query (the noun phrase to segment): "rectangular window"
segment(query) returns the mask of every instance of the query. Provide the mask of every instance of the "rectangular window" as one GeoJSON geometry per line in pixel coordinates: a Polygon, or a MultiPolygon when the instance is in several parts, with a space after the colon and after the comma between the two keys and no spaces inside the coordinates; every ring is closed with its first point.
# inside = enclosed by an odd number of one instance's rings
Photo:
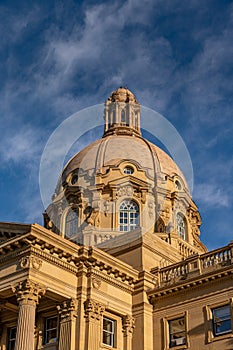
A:
{"type": "Polygon", "coordinates": [[[45,319],[45,323],[44,340],[44,344],[53,343],[57,341],[57,316],[52,316],[54,317],[49,317],[45,319]]]}
{"type": "Polygon", "coordinates": [[[103,344],[107,345],[111,347],[114,347],[115,345],[115,337],[116,325],[115,327],[116,321],[111,319],[104,316],[103,319],[103,344]]]}
{"type": "Polygon", "coordinates": [[[213,328],[213,332],[214,336],[216,336],[228,333],[232,331],[231,318],[231,314],[230,305],[223,305],[225,306],[214,308],[212,310],[212,316],[213,328]]]}
{"type": "Polygon", "coordinates": [[[169,325],[169,348],[173,348],[173,347],[186,344],[186,332],[185,321],[185,317],[181,317],[179,318],[178,318],[168,321],[169,325]]]}
{"type": "Polygon", "coordinates": [[[16,337],[16,332],[17,328],[16,327],[12,327],[8,329],[8,343],[7,350],[14,350],[16,337]]]}

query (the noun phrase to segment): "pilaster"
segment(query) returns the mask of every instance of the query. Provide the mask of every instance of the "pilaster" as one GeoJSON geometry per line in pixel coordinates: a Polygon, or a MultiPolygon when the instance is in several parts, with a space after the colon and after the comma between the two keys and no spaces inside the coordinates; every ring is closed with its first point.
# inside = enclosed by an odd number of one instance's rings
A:
{"type": "Polygon", "coordinates": [[[92,350],[99,350],[99,346],[101,339],[101,322],[103,313],[105,309],[104,305],[98,302],[91,299],[88,299],[85,303],[85,316],[87,324],[86,334],[85,349],[92,350]]]}
{"type": "Polygon", "coordinates": [[[60,328],[59,345],[58,350],[75,350],[75,330],[77,314],[77,304],[76,300],[72,299],[64,301],[61,305],[57,306],[60,316],[60,328]]]}
{"type": "Polygon", "coordinates": [[[124,340],[124,350],[132,350],[132,339],[133,331],[135,327],[135,319],[132,317],[128,315],[126,315],[122,317],[122,328],[124,340]]]}

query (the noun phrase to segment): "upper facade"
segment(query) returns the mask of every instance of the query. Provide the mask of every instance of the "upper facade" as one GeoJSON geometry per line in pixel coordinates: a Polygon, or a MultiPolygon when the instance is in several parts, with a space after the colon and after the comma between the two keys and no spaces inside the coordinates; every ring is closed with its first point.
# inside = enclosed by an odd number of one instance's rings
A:
{"type": "Polygon", "coordinates": [[[107,241],[114,239],[114,244],[118,245],[117,238],[123,235],[126,239],[130,231],[138,232],[142,235],[151,234],[155,236],[155,240],[163,241],[168,250],[172,248],[178,259],[197,253],[204,253],[206,249],[199,239],[201,219],[198,209],[191,197],[185,177],[173,159],[161,149],[142,137],[140,126],[140,105],[133,93],[128,89],[121,87],[112,93],[105,103],[104,115],[105,125],[102,138],[92,143],[72,157],[64,168],[52,201],[46,212],[45,219],[45,226],[79,244],[92,245],[100,245],[107,241]]]}

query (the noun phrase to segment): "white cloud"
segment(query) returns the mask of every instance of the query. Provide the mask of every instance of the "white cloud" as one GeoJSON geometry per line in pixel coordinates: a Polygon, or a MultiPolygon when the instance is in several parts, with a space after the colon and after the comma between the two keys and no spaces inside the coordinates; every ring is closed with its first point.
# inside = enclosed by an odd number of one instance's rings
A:
{"type": "Polygon", "coordinates": [[[2,135],[0,143],[1,147],[1,151],[0,156],[2,162],[9,162],[11,161],[18,164],[22,162],[22,161],[26,161],[25,165],[32,161],[34,162],[38,160],[39,153],[40,149],[39,137],[40,131],[35,129],[30,128],[25,126],[18,130],[15,129],[2,135]]]}
{"type": "Polygon", "coordinates": [[[194,197],[196,199],[201,202],[210,207],[229,207],[231,204],[231,196],[227,190],[227,189],[223,190],[222,188],[217,186],[217,184],[201,183],[203,184],[198,184],[195,186],[194,197]]]}

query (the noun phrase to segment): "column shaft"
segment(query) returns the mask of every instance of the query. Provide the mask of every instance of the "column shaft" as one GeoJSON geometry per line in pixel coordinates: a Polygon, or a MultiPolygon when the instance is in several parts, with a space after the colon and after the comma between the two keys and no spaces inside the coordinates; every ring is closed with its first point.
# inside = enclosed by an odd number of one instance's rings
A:
{"type": "Polygon", "coordinates": [[[35,303],[30,305],[22,303],[20,306],[19,311],[17,326],[17,332],[16,337],[15,350],[30,350],[34,349],[34,337],[35,315],[36,305],[35,303]]]}

